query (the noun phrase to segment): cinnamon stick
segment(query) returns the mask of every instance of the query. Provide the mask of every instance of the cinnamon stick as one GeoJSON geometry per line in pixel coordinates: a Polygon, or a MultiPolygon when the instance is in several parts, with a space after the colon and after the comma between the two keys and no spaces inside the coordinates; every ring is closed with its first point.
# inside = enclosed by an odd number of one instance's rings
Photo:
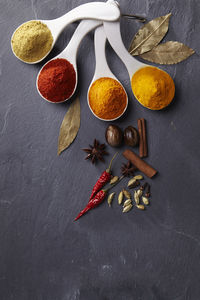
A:
{"type": "Polygon", "coordinates": [[[144,143],[143,142],[143,137],[142,124],[141,119],[138,119],[137,123],[138,123],[139,140],[139,156],[142,157],[143,157],[144,150],[143,147],[144,143]]]}
{"type": "Polygon", "coordinates": [[[142,172],[147,176],[150,178],[152,178],[157,172],[156,170],[143,160],[136,154],[132,151],[128,149],[123,152],[123,155],[126,159],[131,161],[133,165],[134,165],[142,172]]]}
{"type": "Polygon", "coordinates": [[[142,127],[143,141],[143,157],[147,157],[148,155],[147,140],[146,124],[146,122],[144,118],[141,119],[142,123],[142,127]]]}
{"type": "Polygon", "coordinates": [[[146,122],[144,118],[140,118],[142,119],[138,119],[138,128],[140,140],[139,145],[139,155],[141,158],[149,156],[148,155],[147,139],[146,126],[146,122]]]}

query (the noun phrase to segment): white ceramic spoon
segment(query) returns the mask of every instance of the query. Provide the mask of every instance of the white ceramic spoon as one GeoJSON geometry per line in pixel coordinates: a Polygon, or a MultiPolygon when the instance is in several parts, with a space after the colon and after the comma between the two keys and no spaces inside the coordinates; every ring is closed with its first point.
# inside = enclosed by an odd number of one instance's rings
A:
{"type": "Polygon", "coordinates": [[[113,22],[109,24],[109,22],[103,22],[104,24],[104,29],[109,42],[114,50],[122,61],[126,67],[129,74],[131,80],[133,75],[136,71],[142,67],[149,66],[146,64],[142,63],[138,61],[130,54],[129,53],[125,47],[122,40],[120,28],[120,22],[116,21],[118,22],[113,22]]]}
{"type": "MultiPolygon", "coordinates": [[[[73,9],[64,15],[58,18],[51,20],[37,20],[47,25],[51,32],[53,37],[53,41],[52,46],[49,52],[41,59],[37,61],[33,62],[28,62],[24,61],[17,56],[13,50],[12,43],[11,43],[11,47],[14,55],[20,60],[29,64],[34,64],[39,62],[45,58],[49,53],[52,49],[57,39],[64,28],[71,23],[81,19],[90,19],[112,21],[117,21],[120,17],[120,13],[119,6],[117,2],[113,0],[109,0],[105,3],[101,2],[93,2],[84,4],[77,7],[73,9]]],[[[11,42],[12,40],[13,36],[17,29],[24,24],[29,22],[25,22],[18,27],[14,32],[11,38],[11,42]]],[[[30,21],[36,21],[35,19],[30,21]]]]}
{"type": "MultiPolygon", "coordinates": [[[[135,72],[136,72],[140,69],[146,67],[151,67],[155,69],[159,69],[162,72],[166,74],[170,77],[168,73],[157,67],[142,63],[138,61],[128,52],[123,43],[120,30],[120,21],[110,23],[108,22],[103,22],[104,24],[104,29],[109,42],[114,50],[125,65],[128,71],[130,79],[131,84],[132,82],[132,78],[135,72]]],[[[141,103],[139,104],[141,104],[147,108],[150,108],[142,104],[141,102],[134,93],[135,98],[141,103]]],[[[172,94],[172,97],[167,105],[171,102],[174,96],[172,94]]],[[[172,81],[174,80],[171,77],[172,81]]],[[[133,87],[132,90],[133,92],[133,87]]]]}
{"type": "Polygon", "coordinates": [[[126,92],[123,86],[111,71],[107,63],[105,51],[106,39],[106,37],[103,26],[101,26],[95,30],[95,35],[94,40],[95,46],[95,50],[96,66],[94,76],[88,89],[87,97],[88,105],[92,113],[99,119],[105,121],[113,121],[119,118],[123,115],[127,108],[128,104],[128,97],[126,92]],[[89,92],[90,88],[94,82],[95,81],[103,77],[108,77],[114,79],[119,82],[122,87],[123,88],[127,98],[126,105],[126,106],[122,114],[117,117],[113,119],[103,119],[99,117],[95,114],[90,106],[89,99],[89,92]]]}
{"type": "Polygon", "coordinates": [[[81,42],[85,35],[92,30],[97,27],[103,24],[102,23],[101,21],[89,20],[83,20],[78,26],[66,48],[58,55],[49,61],[43,66],[39,72],[36,80],[36,84],[37,90],[41,97],[49,102],[54,103],[60,103],[64,102],[70,98],[74,93],[76,89],[77,85],[78,78],[77,69],[77,65],[76,61],[78,49],[81,42]],[[38,80],[40,73],[42,70],[49,62],[59,58],[65,59],[68,61],[73,65],[76,75],[76,83],[73,92],[70,96],[70,97],[62,101],[58,102],[56,102],[50,101],[43,96],[40,92],[38,86],[38,80]]]}

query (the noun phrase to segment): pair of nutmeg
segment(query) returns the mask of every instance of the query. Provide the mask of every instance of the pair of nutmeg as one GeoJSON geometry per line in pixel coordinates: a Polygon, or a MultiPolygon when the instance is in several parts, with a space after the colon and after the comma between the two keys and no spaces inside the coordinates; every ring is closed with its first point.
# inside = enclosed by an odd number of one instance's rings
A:
{"type": "Polygon", "coordinates": [[[129,126],[125,128],[123,132],[122,131],[118,126],[114,125],[109,125],[106,130],[105,135],[106,140],[109,145],[113,147],[120,147],[124,139],[124,141],[126,145],[134,147],[137,146],[137,145],[139,141],[139,135],[137,129],[132,126],[129,126]]]}

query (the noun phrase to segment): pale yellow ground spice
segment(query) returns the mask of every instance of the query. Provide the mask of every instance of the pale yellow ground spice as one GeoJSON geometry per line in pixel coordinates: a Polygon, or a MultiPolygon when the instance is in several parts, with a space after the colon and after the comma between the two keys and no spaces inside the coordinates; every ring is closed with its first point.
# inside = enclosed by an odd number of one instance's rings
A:
{"type": "Polygon", "coordinates": [[[15,32],[12,38],[11,44],[13,51],[18,58],[26,62],[35,62],[42,59],[50,50],[52,46],[53,42],[53,38],[51,32],[47,26],[47,25],[39,21],[30,21],[21,25],[15,32]]]}
{"type": "Polygon", "coordinates": [[[103,119],[107,120],[114,119],[121,115],[125,109],[127,104],[127,97],[125,92],[123,88],[119,82],[118,81],[111,78],[106,77],[102,77],[94,82],[90,88],[89,93],[89,103],[91,108],[95,115],[103,119]]]}
{"type": "Polygon", "coordinates": [[[133,92],[137,100],[144,106],[152,110],[158,110],[162,109],[170,104],[174,97],[175,91],[175,87],[174,82],[170,75],[160,69],[154,67],[148,66],[140,69],[133,75],[131,82],[133,92]]]}

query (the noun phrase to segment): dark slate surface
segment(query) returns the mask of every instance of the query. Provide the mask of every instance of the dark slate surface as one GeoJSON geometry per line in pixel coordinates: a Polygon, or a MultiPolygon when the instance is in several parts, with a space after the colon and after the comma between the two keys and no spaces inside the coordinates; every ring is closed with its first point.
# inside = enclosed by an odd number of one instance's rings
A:
{"type": "MultiPolygon", "coordinates": [[[[42,65],[27,65],[17,60],[12,54],[10,46],[10,37],[15,28],[25,21],[36,18],[52,19],[87,1],[51,0],[0,0],[0,97],[1,101],[0,120],[0,190],[0,300],[174,300],[198,300],[200,296],[200,237],[199,214],[200,210],[199,191],[199,143],[200,87],[199,81],[200,21],[200,2],[194,0],[170,1],[158,0],[120,0],[122,12],[133,12],[147,16],[148,20],[172,12],[169,32],[164,40],[180,40],[196,50],[196,54],[178,65],[161,67],[173,76],[176,86],[176,96],[173,104],[166,110],[159,112],[152,112],[142,107],[133,97],[125,68],[109,46],[107,52],[109,63],[113,71],[125,86],[129,95],[129,108],[124,117],[115,123],[123,128],[131,124],[136,126],[137,118],[143,117],[147,120],[148,128],[149,156],[147,161],[159,170],[159,175],[153,180],[149,180],[152,187],[152,197],[151,206],[144,212],[133,210],[127,214],[123,214],[116,200],[110,210],[105,203],[74,224],[73,219],[87,202],[92,186],[107,164],[115,150],[108,148],[110,154],[106,159],[106,163],[95,166],[84,160],[84,154],[80,149],[87,146],[95,137],[104,143],[104,133],[107,123],[97,120],[90,112],[86,102],[87,89],[92,78],[94,70],[93,34],[87,35],[81,46],[78,59],[79,73],[78,89],[81,102],[81,127],[76,140],[61,156],[57,157],[57,139],[61,122],[70,104],[58,105],[49,104],[40,98],[35,87],[36,74],[42,65]]],[[[130,20],[122,20],[121,28],[126,48],[140,24],[130,20]]],[[[60,52],[68,42],[76,26],[72,24],[62,34],[51,57],[60,52]]],[[[114,165],[114,173],[118,174],[121,163],[125,161],[120,155],[114,165]]],[[[119,192],[122,184],[114,190],[119,192]]]]}

